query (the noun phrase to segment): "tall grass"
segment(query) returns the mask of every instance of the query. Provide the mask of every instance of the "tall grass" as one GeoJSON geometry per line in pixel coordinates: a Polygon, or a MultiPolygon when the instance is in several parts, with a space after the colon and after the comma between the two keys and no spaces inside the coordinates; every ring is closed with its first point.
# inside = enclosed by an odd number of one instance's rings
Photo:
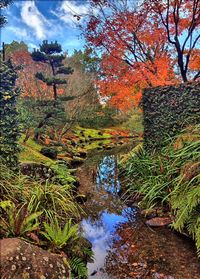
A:
{"type": "Polygon", "coordinates": [[[196,126],[187,130],[183,131],[182,135],[172,139],[171,142],[158,153],[154,153],[150,154],[141,149],[131,154],[126,163],[124,170],[124,174],[127,178],[128,190],[130,194],[139,193],[142,198],[141,205],[146,208],[150,208],[166,204],[170,208],[171,212],[174,216],[173,228],[179,231],[187,230],[188,233],[195,239],[198,253],[200,256],[200,125],[196,125],[196,126]]]}
{"type": "Polygon", "coordinates": [[[62,185],[58,182],[41,181],[37,181],[19,173],[15,173],[8,169],[4,166],[6,165],[0,164],[0,170],[1,176],[0,178],[1,196],[5,200],[9,200],[17,204],[26,204],[30,212],[42,211],[47,215],[55,215],[59,218],[67,219],[66,218],[78,219],[80,214],[80,209],[74,200],[73,195],[72,188],[71,184],[62,184],[62,185]]]}

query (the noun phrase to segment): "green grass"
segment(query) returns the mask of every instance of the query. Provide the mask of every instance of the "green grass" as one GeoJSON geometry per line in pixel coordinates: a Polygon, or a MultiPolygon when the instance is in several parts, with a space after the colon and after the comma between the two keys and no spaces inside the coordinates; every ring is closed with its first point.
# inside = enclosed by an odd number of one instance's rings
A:
{"type": "Polygon", "coordinates": [[[139,109],[134,109],[127,118],[127,120],[121,124],[116,127],[127,130],[130,130],[132,134],[136,133],[143,133],[143,118],[142,111],[137,110],[139,109]]]}
{"type": "Polygon", "coordinates": [[[80,138],[84,138],[81,135],[82,132],[86,138],[88,137],[101,139],[105,138],[109,138],[112,136],[108,133],[109,129],[101,130],[85,128],[83,128],[79,126],[77,126],[76,129],[76,133],[80,138]],[[102,133],[102,135],[99,135],[100,130],[102,133]]]}
{"type": "Polygon", "coordinates": [[[43,146],[37,143],[32,139],[31,138],[25,143],[23,143],[24,136],[23,134],[19,141],[20,147],[21,145],[21,150],[19,158],[20,162],[29,162],[42,163],[46,164],[49,163],[53,163],[54,161],[41,154],[40,151],[43,146]]]}

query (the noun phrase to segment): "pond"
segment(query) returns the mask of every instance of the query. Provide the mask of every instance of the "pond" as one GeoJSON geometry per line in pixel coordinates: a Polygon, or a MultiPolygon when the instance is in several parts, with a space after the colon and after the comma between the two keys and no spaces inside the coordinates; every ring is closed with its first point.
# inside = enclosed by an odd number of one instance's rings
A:
{"type": "Polygon", "coordinates": [[[88,198],[84,205],[86,215],[81,223],[84,236],[93,244],[94,259],[94,263],[88,263],[89,274],[88,278],[101,279],[142,278],[146,279],[150,278],[161,279],[200,279],[200,263],[197,258],[194,245],[192,241],[185,237],[176,233],[165,227],[153,229],[147,226],[139,210],[136,206],[127,206],[118,194],[120,190],[120,181],[118,177],[118,164],[119,156],[132,148],[137,143],[133,143],[125,146],[108,151],[92,152],[82,167],[78,169],[77,174],[80,181],[80,192],[86,195],[88,198]]]}

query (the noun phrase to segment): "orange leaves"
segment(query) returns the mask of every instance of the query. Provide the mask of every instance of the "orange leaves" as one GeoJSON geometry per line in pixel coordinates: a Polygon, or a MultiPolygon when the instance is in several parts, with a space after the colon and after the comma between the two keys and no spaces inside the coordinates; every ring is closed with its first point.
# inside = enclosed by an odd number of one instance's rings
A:
{"type": "Polygon", "coordinates": [[[101,79],[97,83],[101,96],[103,97],[107,96],[110,103],[111,104],[121,110],[125,111],[130,109],[131,107],[139,105],[141,98],[143,89],[152,86],[156,86],[173,84],[177,82],[172,67],[172,62],[170,58],[166,55],[160,54],[161,57],[156,57],[153,62],[149,61],[145,62],[146,63],[140,62],[134,63],[134,67],[130,67],[125,63],[121,63],[121,61],[114,58],[108,55],[103,58],[101,65],[102,70],[106,78],[101,79]]]}
{"type": "Polygon", "coordinates": [[[199,50],[195,49],[195,42],[198,43],[198,33],[194,33],[195,28],[200,24],[200,1],[174,0],[144,0],[142,4],[137,8],[133,9],[127,5],[123,5],[122,1],[107,1],[106,7],[101,1],[97,1],[96,9],[86,30],[85,34],[88,42],[102,53],[101,74],[97,84],[101,96],[106,97],[111,104],[122,110],[126,110],[139,103],[143,89],[147,87],[168,85],[180,82],[180,80],[186,81],[198,78],[198,73],[200,61],[199,59],[200,55],[199,50]]]}
{"type": "Polygon", "coordinates": [[[191,59],[189,65],[190,70],[194,70],[195,71],[200,70],[200,49],[196,49],[192,52],[191,59]]]}

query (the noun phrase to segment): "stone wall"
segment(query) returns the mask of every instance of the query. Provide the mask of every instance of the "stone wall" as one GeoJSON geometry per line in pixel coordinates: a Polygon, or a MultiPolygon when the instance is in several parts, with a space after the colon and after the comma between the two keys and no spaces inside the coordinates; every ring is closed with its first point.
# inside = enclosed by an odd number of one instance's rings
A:
{"type": "Polygon", "coordinates": [[[143,93],[142,104],[144,115],[144,148],[147,150],[158,149],[164,145],[165,145],[166,139],[172,137],[185,127],[190,124],[200,123],[200,82],[194,82],[192,83],[186,83],[180,84],[176,86],[172,86],[158,87],[146,89],[143,93]]]}

